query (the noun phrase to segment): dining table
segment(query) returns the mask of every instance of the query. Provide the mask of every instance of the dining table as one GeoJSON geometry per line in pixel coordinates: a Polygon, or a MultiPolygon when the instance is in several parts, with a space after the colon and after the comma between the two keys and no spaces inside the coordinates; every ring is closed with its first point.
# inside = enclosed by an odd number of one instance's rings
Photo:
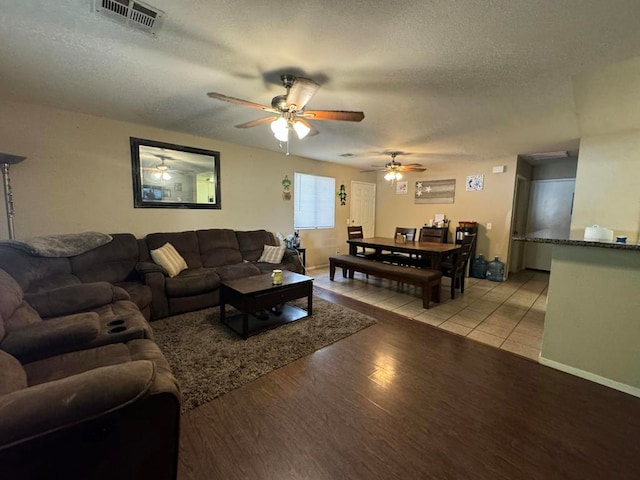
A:
{"type": "Polygon", "coordinates": [[[375,257],[382,258],[382,252],[401,253],[408,254],[422,260],[423,266],[435,269],[439,269],[443,258],[456,253],[461,246],[455,244],[430,242],[411,241],[399,242],[395,238],[381,237],[370,237],[368,238],[350,239],[346,241],[349,245],[349,254],[356,255],[358,247],[362,247],[375,250],[375,257]]]}

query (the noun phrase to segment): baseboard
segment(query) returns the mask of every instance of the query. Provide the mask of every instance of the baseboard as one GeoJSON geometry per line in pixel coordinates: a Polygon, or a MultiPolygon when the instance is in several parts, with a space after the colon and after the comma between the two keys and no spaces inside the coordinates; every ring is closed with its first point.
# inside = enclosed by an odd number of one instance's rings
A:
{"type": "Polygon", "coordinates": [[[540,355],[539,362],[541,364],[573,375],[614,389],[640,398],[640,388],[633,387],[629,385],[625,384],[582,370],[551,360],[545,358],[540,355]]]}

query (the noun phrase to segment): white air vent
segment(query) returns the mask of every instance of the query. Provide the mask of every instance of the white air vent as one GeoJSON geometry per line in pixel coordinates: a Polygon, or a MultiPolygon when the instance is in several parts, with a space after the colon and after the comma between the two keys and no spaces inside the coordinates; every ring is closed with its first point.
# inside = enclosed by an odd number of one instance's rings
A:
{"type": "Polygon", "coordinates": [[[131,0],[94,0],[94,8],[95,12],[105,15],[112,19],[124,24],[136,27],[153,34],[155,34],[160,27],[166,13],[160,10],[142,2],[131,0]]]}

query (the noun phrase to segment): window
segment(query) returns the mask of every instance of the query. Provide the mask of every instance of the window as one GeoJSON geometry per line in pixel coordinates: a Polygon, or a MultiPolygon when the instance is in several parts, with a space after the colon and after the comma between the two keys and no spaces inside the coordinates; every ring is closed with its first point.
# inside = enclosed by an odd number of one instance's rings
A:
{"type": "Polygon", "coordinates": [[[299,229],[322,228],[333,228],[335,224],[335,178],[303,174],[296,172],[294,176],[294,228],[299,229]]]}

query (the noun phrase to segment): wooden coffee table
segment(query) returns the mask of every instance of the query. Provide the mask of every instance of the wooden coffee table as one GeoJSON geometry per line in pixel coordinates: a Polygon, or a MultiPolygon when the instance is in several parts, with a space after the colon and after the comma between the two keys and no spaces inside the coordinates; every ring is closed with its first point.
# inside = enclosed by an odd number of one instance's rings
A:
{"type": "Polygon", "coordinates": [[[312,306],[313,278],[288,271],[283,271],[283,281],[281,285],[273,285],[270,273],[230,280],[222,282],[220,293],[220,320],[245,339],[254,334],[312,315],[312,306]],[[285,303],[293,300],[307,296],[307,310],[285,303]],[[232,305],[241,313],[228,316],[225,311],[226,305],[232,305]],[[266,319],[256,317],[256,312],[267,313],[266,319]],[[281,306],[277,314],[270,309],[281,306]]]}

